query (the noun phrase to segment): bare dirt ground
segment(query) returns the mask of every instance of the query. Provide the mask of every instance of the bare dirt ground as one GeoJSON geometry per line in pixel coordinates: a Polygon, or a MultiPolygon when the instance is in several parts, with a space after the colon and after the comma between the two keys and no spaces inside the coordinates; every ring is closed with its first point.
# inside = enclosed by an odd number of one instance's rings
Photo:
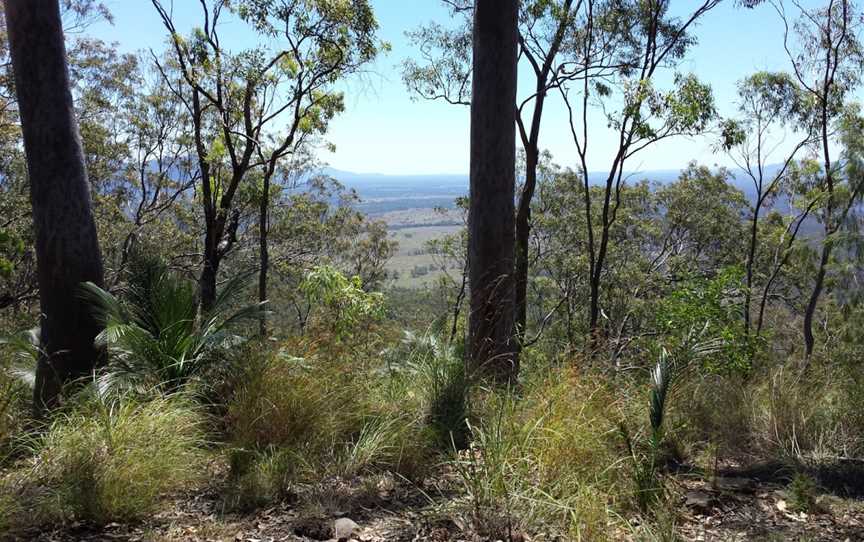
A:
{"type": "MultiPolygon", "coordinates": [[[[434,487],[418,488],[383,477],[350,481],[333,480],[332,487],[306,494],[288,495],[280,504],[245,513],[224,512],[224,499],[215,488],[175,496],[166,502],[162,512],[137,525],[112,524],[97,528],[84,524],[65,525],[54,530],[26,533],[10,540],[31,540],[41,542],[66,542],[75,540],[131,542],[135,541],[248,542],[351,540],[366,542],[396,541],[477,542],[494,539],[473,534],[464,519],[448,514],[455,509],[447,504],[460,497],[435,491],[434,487]]],[[[727,469],[715,478],[680,472],[670,479],[676,538],[683,541],[864,541],[864,478],[860,466],[848,469],[842,466],[813,472],[813,478],[818,484],[807,512],[796,509],[796,496],[790,493],[790,473],[780,468],[768,465],[755,469],[727,469]]],[[[620,528],[610,537],[614,540],[634,540],[633,530],[620,528]]],[[[513,541],[564,540],[515,533],[513,541]]],[[[627,518],[635,524],[638,518],[627,518]]]]}

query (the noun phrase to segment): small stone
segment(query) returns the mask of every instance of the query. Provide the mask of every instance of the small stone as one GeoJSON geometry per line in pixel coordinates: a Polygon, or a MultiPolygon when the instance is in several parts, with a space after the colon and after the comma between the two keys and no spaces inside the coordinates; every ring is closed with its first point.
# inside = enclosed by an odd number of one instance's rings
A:
{"type": "Polygon", "coordinates": [[[348,540],[358,532],[360,531],[360,526],[352,520],[348,518],[340,518],[335,521],[334,526],[334,536],[339,540],[348,540]]]}
{"type": "Polygon", "coordinates": [[[686,492],[685,496],[685,505],[689,507],[705,510],[710,509],[712,504],[713,498],[709,493],[703,491],[694,490],[686,492]]]}

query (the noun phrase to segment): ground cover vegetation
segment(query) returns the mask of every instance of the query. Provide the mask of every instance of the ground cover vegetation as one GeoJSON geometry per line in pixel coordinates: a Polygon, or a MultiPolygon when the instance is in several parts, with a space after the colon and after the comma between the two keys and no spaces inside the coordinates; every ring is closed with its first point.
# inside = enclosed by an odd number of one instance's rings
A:
{"type": "Polygon", "coordinates": [[[419,53],[401,66],[408,93],[473,111],[471,193],[446,211],[449,234],[421,242],[431,278],[422,289],[404,288],[386,267],[399,248],[385,225],[358,211],[359,195],[320,173],[315,150],[327,145],[328,124],[346,108],[341,83],[388,51],[368,0],[202,0],[194,27],[182,27],[167,1],[151,0],[166,39],[144,55],[129,55],[80,31],[111,12],[95,0],[6,0],[0,49],[0,539],[245,540],[522,540],[859,539],[864,536],[864,301],[861,295],[864,114],[856,100],[863,68],[862,14],[851,0],[739,2],[740,16],[781,19],[788,60],[783,72],[757,72],[739,82],[734,116],[721,117],[709,86],[682,70],[704,22],[722,0],[446,0],[453,18],[409,31],[419,53]],[[707,138],[738,167],[727,169],[692,163],[668,184],[625,174],[633,160],[663,140],[684,135],[707,138]],[[546,100],[565,105],[574,154],[552,157],[540,144],[546,100]],[[619,142],[599,183],[589,180],[594,116],[600,111],[619,142]],[[220,36],[224,19],[245,27],[255,45],[236,50],[220,36]],[[36,27],[53,47],[28,46],[36,27]],[[57,109],[28,104],[37,95],[57,109]],[[531,75],[529,96],[516,82],[531,75]],[[36,64],[50,76],[33,79],[36,64]]]}

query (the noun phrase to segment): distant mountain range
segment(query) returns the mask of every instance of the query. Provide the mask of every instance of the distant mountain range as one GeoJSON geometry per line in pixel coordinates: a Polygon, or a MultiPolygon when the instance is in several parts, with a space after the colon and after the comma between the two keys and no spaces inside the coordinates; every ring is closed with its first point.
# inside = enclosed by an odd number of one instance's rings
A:
{"type": "MultiPolygon", "coordinates": [[[[348,187],[356,190],[364,202],[359,206],[366,212],[373,215],[393,211],[402,211],[415,208],[430,208],[435,207],[452,208],[456,197],[468,195],[468,175],[448,174],[393,175],[376,173],[365,174],[324,167],[322,174],[332,177],[348,187]]],[[[681,170],[667,169],[625,173],[630,183],[647,180],[661,184],[667,184],[675,181],[679,177],[681,170]]],[[[742,191],[751,200],[755,199],[755,191],[749,178],[741,171],[733,170],[730,182],[742,191]]],[[[607,173],[589,173],[589,179],[592,184],[601,184],[605,181],[607,173]]],[[[766,166],[766,179],[770,177],[780,166],[766,166]]]]}

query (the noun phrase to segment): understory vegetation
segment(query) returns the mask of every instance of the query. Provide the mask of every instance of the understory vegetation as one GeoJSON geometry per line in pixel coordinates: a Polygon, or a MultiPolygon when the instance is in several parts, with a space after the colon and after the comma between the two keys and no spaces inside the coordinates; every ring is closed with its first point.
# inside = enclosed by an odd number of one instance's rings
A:
{"type": "Polygon", "coordinates": [[[812,531],[849,522],[849,532],[864,540],[864,212],[863,12],[850,0],[798,1],[646,0],[444,0],[448,21],[408,31],[404,42],[421,53],[398,68],[411,97],[472,107],[470,191],[440,210],[441,191],[423,192],[426,177],[411,178],[419,193],[403,201],[382,188],[367,209],[398,209],[398,224],[361,212],[362,194],[330,177],[318,155],[334,148],[326,138],[332,121],[346,110],[348,82],[368,74],[392,45],[381,40],[372,0],[200,0],[188,13],[163,0],[144,2],[164,34],[164,48],[135,55],[95,38],[89,26],[111,22],[108,8],[94,0],[5,0],[0,39],[0,539],[62,540],[105,533],[134,540],[263,540],[243,534],[239,525],[271,521],[302,539],[350,539],[356,514],[401,516],[406,541],[710,540],[724,513],[762,500],[732,526],[739,539],[768,514],[802,524],[817,518],[812,531]],[[783,67],[742,77],[727,105],[716,102],[711,86],[689,72],[704,22],[726,7],[740,17],[770,17],[781,36],[763,36],[781,51],[783,67]],[[701,140],[728,168],[683,159],[665,179],[634,173],[643,155],[683,137],[701,140]],[[418,235],[413,252],[426,258],[409,273],[427,281],[416,289],[388,263],[397,252],[397,228],[442,223],[442,236],[418,235]],[[558,157],[540,148],[541,127],[563,119],[572,150],[558,157]],[[58,89],[33,78],[35,61],[66,83],[53,109],[27,100],[58,89]],[[37,43],[13,45],[52,26],[51,45],[34,60],[37,43]],[[76,172],[57,171],[61,149],[76,160],[76,172]],[[196,533],[164,534],[185,520],[196,533]],[[229,28],[245,38],[228,45],[229,28]]]}
{"type": "MultiPolygon", "coordinates": [[[[540,348],[526,350],[520,387],[502,390],[466,373],[456,344],[430,331],[422,335],[403,333],[394,325],[352,316],[338,334],[324,333],[272,343],[241,341],[232,333],[206,353],[207,377],[170,385],[104,386],[121,378],[111,363],[91,380],[79,384],[58,413],[46,422],[27,421],[25,383],[6,370],[4,384],[22,392],[5,396],[0,524],[10,534],[70,520],[101,524],[141,520],[170,498],[207,487],[218,488],[223,513],[242,513],[296,498],[313,513],[344,510],[356,496],[339,486],[363,481],[360,490],[374,496],[383,480],[425,492],[451,495],[443,500],[429,497],[428,514],[461,519],[471,530],[491,539],[507,539],[517,533],[545,533],[575,540],[613,540],[625,535],[643,539],[665,539],[674,531],[678,495],[674,477],[685,466],[715,478],[719,465],[775,463],[807,505],[812,496],[813,472],[864,454],[864,397],[859,366],[844,359],[815,358],[805,376],[787,362],[760,352],[758,365],[723,373],[705,367],[715,351],[702,348],[687,367],[669,352],[643,366],[654,376],[647,380],[640,371],[609,372],[591,368],[587,359],[552,357],[540,348]]],[[[117,359],[150,359],[156,350],[150,342],[129,342],[117,359]]],[[[183,311],[172,312],[178,320],[161,322],[171,330],[187,321],[183,311]]],[[[139,365],[140,376],[162,375],[156,365],[139,365]]],[[[153,287],[174,291],[175,284],[156,282],[153,287]]],[[[135,307],[141,318],[156,308],[135,307]]],[[[191,340],[199,331],[191,325],[184,331],[191,340]]],[[[20,351],[6,347],[7,361],[20,351]]]]}

